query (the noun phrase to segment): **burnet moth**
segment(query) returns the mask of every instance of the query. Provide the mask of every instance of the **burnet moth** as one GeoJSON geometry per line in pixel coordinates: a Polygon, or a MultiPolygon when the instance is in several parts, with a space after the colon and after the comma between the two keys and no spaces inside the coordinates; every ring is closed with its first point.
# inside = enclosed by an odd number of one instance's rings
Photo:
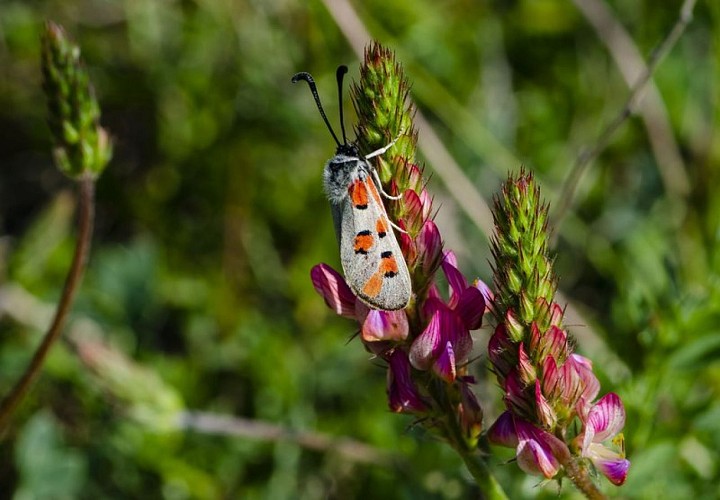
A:
{"type": "Polygon", "coordinates": [[[330,202],[336,235],[339,243],[343,270],[348,284],[356,296],[372,308],[391,311],[402,309],[408,304],[411,294],[411,283],[409,271],[392,228],[397,228],[389,219],[381,197],[393,200],[401,199],[384,192],[377,172],[368,160],[386,152],[394,142],[365,156],[361,155],[356,144],[347,142],[343,120],[342,83],[347,66],[339,66],[336,75],[340,108],[340,124],[343,140],[341,144],[324,112],[313,77],[307,72],[296,73],[292,79],[293,84],[302,79],[308,83],[319,111],[337,146],[336,154],[326,163],[323,174],[324,190],[330,202]]]}

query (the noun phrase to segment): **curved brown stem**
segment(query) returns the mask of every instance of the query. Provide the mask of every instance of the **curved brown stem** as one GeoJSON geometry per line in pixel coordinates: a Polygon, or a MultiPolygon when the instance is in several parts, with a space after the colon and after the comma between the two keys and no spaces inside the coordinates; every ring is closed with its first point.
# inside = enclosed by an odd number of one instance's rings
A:
{"type": "Polygon", "coordinates": [[[5,431],[12,415],[39,374],[49,351],[61,334],[83,275],[90,247],[94,216],[94,198],[95,180],[90,176],[85,176],[80,179],[78,232],[75,251],[55,315],[51,324],[24,373],[0,405],[0,437],[5,431]]]}

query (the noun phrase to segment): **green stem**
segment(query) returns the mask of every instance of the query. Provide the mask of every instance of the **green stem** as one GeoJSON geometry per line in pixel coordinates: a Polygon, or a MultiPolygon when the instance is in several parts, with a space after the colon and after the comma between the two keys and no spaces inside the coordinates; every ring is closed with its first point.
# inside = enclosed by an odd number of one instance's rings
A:
{"type": "Polygon", "coordinates": [[[89,252],[93,228],[94,210],[94,178],[88,174],[80,178],[78,234],[75,251],[71,265],[54,318],[42,341],[22,376],[0,405],[0,437],[5,431],[12,415],[39,374],[50,349],[61,334],[83,275],[89,252]]]}
{"type": "Polygon", "coordinates": [[[501,486],[490,472],[485,461],[477,450],[468,450],[464,448],[455,448],[460,455],[469,471],[480,489],[480,498],[487,500],[507,500],[507,496],[501,486]]]}

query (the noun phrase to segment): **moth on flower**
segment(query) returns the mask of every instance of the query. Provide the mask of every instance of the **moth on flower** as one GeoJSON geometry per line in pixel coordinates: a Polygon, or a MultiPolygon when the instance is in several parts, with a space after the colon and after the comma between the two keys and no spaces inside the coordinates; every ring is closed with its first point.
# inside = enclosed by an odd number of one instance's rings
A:
{"type": "Polygon", "coordinates": [[[320,113],[337,146],[335,154],[326,164],[323,173],[324,189],[330,202],[336,234],[340,249],[342,267],[348,284],[355,295],[372,308],[391,311],[406,308],[411,296],[411,283],[409,271],[392,228],[400,229],[390,221],[381,196],[391,200],[396,200],[402,197],[388,195],[383,189],[378,174],[368,160],[386,152],[396,141],[363,157],[356,144],[347,142],[343,120],[342,95],[342,81],[348,67],[340,65],[336,74],[340,107],[340,124],[343,140],[342,144],[330,124],[323,109],[314,80],[309,73],[301,72],[294,75],[292,79],[293,84],[302,79],[308,83],[320,113]]]}

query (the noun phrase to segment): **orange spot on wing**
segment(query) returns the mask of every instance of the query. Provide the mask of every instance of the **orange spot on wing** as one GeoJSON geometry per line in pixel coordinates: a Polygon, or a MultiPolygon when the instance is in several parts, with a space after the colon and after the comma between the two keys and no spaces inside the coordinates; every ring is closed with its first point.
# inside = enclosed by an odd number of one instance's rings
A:
{"type": "Polygon", "coordinates": [[[366,283],[363,288],[363,292],[366,296],[371,297],[375,297],[380,293],[382,286],[383,278],[380,273],[374,273],[366,283]]]}
{"type": "Polygon", "coordinates": [[[389,256],[381,259],[379,267],[379,273],[385,276],[395,276],[399,271],[396,260],[393,256],[389,256]]]}
{"type": "Polygon", "coordinates": [[[374,240],[372,236],[369,232],[363,232],[356,235],[354,243],[354,249],[355,253],[360,253],[367,254],[371,247],[373,246],[374,240]]]}
{"type": "Polygon", "coordinates": [[[377,220],[376,225],[376,231],[380,237],[384,237],[387,232],[387,227],[383,219],[382,220],[381,218],[377,220]]]}
{"type": "Polygon", "coordinates": [[[353,205],[357,208],[363,208],[367,207],[368,203],[368,189],[366,184],[362,180],[358,180],[351,184],[348,189],[349,193],[353,205]]]}

